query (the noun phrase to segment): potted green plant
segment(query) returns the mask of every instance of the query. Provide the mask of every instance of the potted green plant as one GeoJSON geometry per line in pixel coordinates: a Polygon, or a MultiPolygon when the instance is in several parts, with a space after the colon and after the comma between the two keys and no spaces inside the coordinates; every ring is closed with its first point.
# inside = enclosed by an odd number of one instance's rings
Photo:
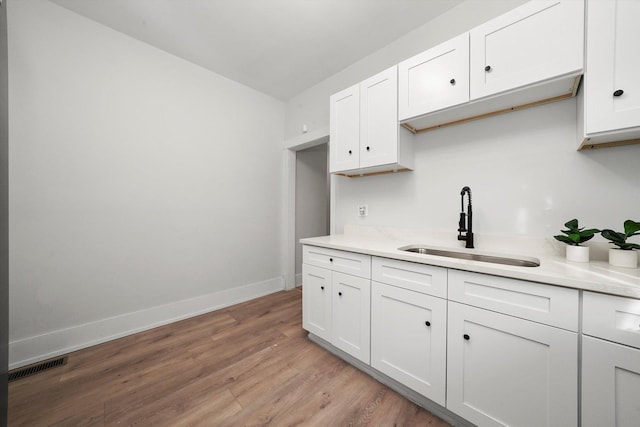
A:
{"type": "Polygon", "coordinates": [[[640,235],[640,223],[632,220],[626,220],[624,223],[624,232],[619,232],[609,229],[602,230],[601,235],[611,243],[618,247],[609,249],[609,264],[613,266],[629,268],[638,268],[638,256],[634,249],[640,249],[640,244],[627,242],[627,238],[640,235]]]}
{"type": "Polygon", "coordinates": [[[559,241],[567,244],[566,251],[566,259],[570,261],[585,262],[589,261],[589,246],[581,246],[581,244],[593,238],[601,230],[593,228],[591,229],[580,228],[577,219],[572,219],[564,224],[567,229],[560,231],[565,234],[553,236],[555,239],[559,241]]]}

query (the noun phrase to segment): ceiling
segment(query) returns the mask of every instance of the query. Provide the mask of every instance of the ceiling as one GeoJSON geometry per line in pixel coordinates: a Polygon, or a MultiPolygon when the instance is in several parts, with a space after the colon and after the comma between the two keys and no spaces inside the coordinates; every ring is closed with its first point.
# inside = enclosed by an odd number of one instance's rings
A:
{"type": "Polygon", "coordinates": [[[118,31],[284,101],[325,79],[457,5],[464,0],[50,0],[61,6],[118,31]]]}

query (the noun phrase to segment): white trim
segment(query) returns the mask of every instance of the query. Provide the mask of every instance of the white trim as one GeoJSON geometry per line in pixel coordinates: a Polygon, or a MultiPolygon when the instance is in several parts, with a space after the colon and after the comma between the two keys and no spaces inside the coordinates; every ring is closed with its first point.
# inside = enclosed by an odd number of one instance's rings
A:
{"type": "Polygon", "coordinates": [[[295,151],[299,151],[311,147],[315,146],[328,141],[329,133],[329,126],[325,126],[308,132],[284,141],[283,148],[295,151]]]}
{"type": "Polygon", "coordinates": [[[296,287],[301,287],[302,285],[302,273],[299,273],[295,275],[295,281],[296,287]]]}
{"type": "Polygon", "coordinates": [[[284,213],[283,260],[285,283],[285,289],[289,290],[295,288],[295,253],[296,249],[295,242],[295,211],[296,175],[296,152],[290,149],[284,149],[284,155],[285,191],[283,199],[284,207],[283,211],[284,213]]]}
{"type": "Polygon", "coordinates": [[[80,325],[14,341],[9,343],[9,369],[17,368],[136,333],[216,310],[283,290],[283,281],[281,277],[272,279],[176,302],[124,314],[80,325]]]}

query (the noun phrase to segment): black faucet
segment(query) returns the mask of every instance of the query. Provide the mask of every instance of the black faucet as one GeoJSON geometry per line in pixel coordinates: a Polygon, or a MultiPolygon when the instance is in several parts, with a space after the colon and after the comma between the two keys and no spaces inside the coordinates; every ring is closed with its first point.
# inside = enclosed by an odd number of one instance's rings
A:
{"type": "Polygon", "coordinates": [[[461,197],[461,209],[458,232],[459,231],[458,240],[462,240],[466,241],[465,248],[474,248],[473,236],[472,217],[473,217],[472,210],[471,192],[470,187],[466,186],[462,188],[460,193],[461,197]],[[466,192],[468,195],[468,199],[467,214],[465,214],[464,209],[464,195],[466,192]],[[461,234],[466,232],[466,235],[461,234]]]}

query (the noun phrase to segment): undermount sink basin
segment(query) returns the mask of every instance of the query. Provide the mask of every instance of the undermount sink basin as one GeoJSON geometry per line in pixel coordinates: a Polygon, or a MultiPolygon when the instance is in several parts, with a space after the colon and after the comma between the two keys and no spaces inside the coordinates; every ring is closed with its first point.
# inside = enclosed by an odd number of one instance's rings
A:
{"type": "Polygon", "coordinates": [[[436,249],[418,245],[410,245],[399,248],[399,250],[421,254],[468,260],[485,262],[512,266],[525,267],[536,267],[540,266],[540,261],[535,258],[520,258],[506,257],[491,255],[473,253],[461,252],[450,250],[436,249]]]}

